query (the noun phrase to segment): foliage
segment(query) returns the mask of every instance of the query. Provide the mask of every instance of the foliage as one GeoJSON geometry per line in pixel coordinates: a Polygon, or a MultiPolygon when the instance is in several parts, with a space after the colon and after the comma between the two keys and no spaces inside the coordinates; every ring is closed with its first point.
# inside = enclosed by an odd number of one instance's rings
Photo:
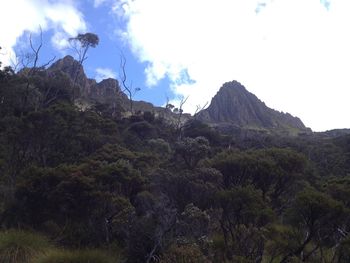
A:
{"type": "Polygon", "coordinates": [[[157,139],[150,139],[148,142],[149,148],[150,146],[150,151],[154,151],[157,154],[163,157],[163,158],[167,156],[171,153],[171,149],[169,143],[164,140],[164,139],[159,138],[157,139]]]}
{"type": "Polygon", "coordinates": [[[262,257],[263,249],[263,227],[273,220],[273,211],[263,201],[259,192],[251,187],[236,187],[229,191],[220,192],[218,197],[222,210],[222,214],[220,222],[224,237],[226,253],[231,257],[236,256],[243,257],[250,260],[262,257]]]}
{"type": "Polygon", "coordinates": [[[289,149],[282,149],[272,148],[268,149],[242,152],[236,151],[229,151],[220,153],[211,160],[211,165],[223,174],[224,186],[228,189],[238,186],[244,186],[251,185],[260,190],[264,200],[270,200],[273,208],[282,208],[281,203],[290,202],[290,197],[297,191],[300,186],[300,182],[303,178],[303,175],[307,175],[307,162],[305,157],[301,154],[289,149]]]}
{"type": "Polygon", "coordinates": [[[195,120],[191,120],[186,123],[183,129],[184,136],[193,138],[200,137],[204,137],[209,141],[211,145],[217,145],[221,143],[223,139],[223,136],[218,132],[213,129],[212,129],[206,124],[198,120],[194,119],[195,120]]]}
{"type": "Polygon", "coordinates": [[[338,258],[339,262],[343,263],[348,262],[349,262],[350,258],[350,240],[348,237],[347,239],[341,242],[338,254],[338,258]]]}
{"type": "Polygon", "coordinates": [[[36,263],[88,263],[86,262],[93,263],[116,263],[121,262],[117,259],[116,259],[107,253],[97,250],[85,250],[77,251],[55,250],[51,250],[46,254],[36,259],[36,263]]]}
{"type": "Polygon", "coordinates": [[[172,245],[164,254],[161,258],[159,262],[164,263],[208,263],[210,262],[207,257],[205,257],[198,246],[194,244],[184,244],[180,245],[172,245]]]}
{"type": "Polygon", "coordinates": [[[284,259],[294,255],[299,256],[302,252],[301,260],[305,260],[313,253],[302,253],[311,242],[315,243],[316,249],[320,246],[331,247],[339,242],[338,240],[338,233],[339,227],[346,223],[346,219],[348,216],[348,212],[341,202],[337,201],[322,193],[309,189],[298,194],[292,206],[287,212],[287,220],[289,220],[292,226],[294,226],[301,237],[296,248],[289,254],[285,255],[284,259]]]}
{"type": "Polygon", "coordinates": [[[32,262],[33,258],[41,254],[45,253],[46,250],[50,249],[51,245],[47,239],[41,235],[29,232],[14,230],[8,230],[0,233],[0,262],[7,263],[16,263],[20,262],[23,263],[28,263],[32,262]]]}
{"type": "Polygon", "coordinates": [[[87,46],[96,47],[98,45],[99,41],[99,39],[97,35],[93,33],[87,33],[83,34],[78,34],[75,38],[71,38],[71,40],[76,40],[80,42],[82,47],[89,47],[87,46]]]}
{"type": "Polygon", "coordinates": [[[207,209],[214,206],[216,193],[222,189],[222,176],[220,172],[212,168],[199,168],[194,170],[186,170],[179,173],[169,173],[169,171],[159,170],[154,173],[151,178],[151,186],[168,196],[173,204],[181,211],[184,209],[187,204],[192,203],[202,209],[207,209]]]}
{"type": "Polygon", "coordinates": [[[176,146],[176,153],[182,157],[188,169],[194,169],[197,165],[200,160],[206,157],[209,151],[209,143],[207,139],[203,137],[196,137],[195,139],[187,137],[177,143],[176,146]]]}
{"type": "Polygon", "coordinates": [[[193,239],[197,241],[204,237],[208,235],[209,231],[210,217],[206,212],[201,210],[197,207],[190,203],[185,207],[184,211],[180,214],[177,227],[177,235],[178,235],[189,240],[193,239]]]}
{"type": "MultiPolygon", "coordinates": [[[[121,262],[120,253],[126,262],[349,262],[350,202],[350,135],[306,134],[294,137],[287,137],[276,133],[272,135],[235,128],[224,135],[220,127],[214,128],[195,119],[176,127],[168,123],[164,115],[152,111],[123,116],[123,105],[116,101],[113,109],[118,109],[118,114],[107,104],[97,103],[83,109],[74,106],[74,81],[66,73],[39,68],[32,74],[28,74],[29,68],[17,73],[10,68],[3,68],[0,72],[0,223],[3,230],[0,236],[0,262],[10,262],[16,257],[27,263],[36,255],[35,262],[121,262]],[[61,250],[52,249],[51,243],[58,244],[61,250]],[[47,238],[34,233],[44,233],[47,238]],[[31,228],[33,233],[24,231],[31,228]]],[[[98,36],[82,34],[71,40],[81,53],[80,67],[88,48],[98,45],[98,36]]]]}

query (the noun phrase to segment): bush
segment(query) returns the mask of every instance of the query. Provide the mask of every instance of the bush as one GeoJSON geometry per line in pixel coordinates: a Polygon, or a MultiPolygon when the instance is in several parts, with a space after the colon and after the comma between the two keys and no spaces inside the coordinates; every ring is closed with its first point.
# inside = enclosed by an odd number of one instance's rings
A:
{"type": "Polygon", "coordinates": [[[23,231],[13,230],[8,231],[0,233],[0,263],[19,263],[17,262],[26,263],[31,262],[34,257],[44,253],[44,251],[50,248],[50,244],[46,238],[38,234],[23,231]]]}
{"type": "Polygon", "coordinates": [[[102,251],[96,250],[79,250],[75,251],[59,250],[53,250],[48,253],[38,258],[35,263],[116,263],[120,261],[106,253],[102,251]]]}
{"type": "Polygon", "coordinates": [[[208,263],[210,262],[203,254],[199,247],[195,244],[185,244],[181,245],[173,244],[161,257],[159,262],[162,263],[208,263]]]}

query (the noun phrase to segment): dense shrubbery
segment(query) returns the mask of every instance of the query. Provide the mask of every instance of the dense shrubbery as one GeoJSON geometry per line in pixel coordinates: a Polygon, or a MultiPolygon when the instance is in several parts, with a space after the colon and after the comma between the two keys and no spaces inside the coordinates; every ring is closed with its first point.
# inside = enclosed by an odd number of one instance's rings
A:
{"type": "Polygon", "coordinates": [[[330,138],[306,137],[288,138],[276,136],[259,141],[259,137],[243,138],[233,135],[223,135],[194,119],[181,128],[172,126],[150,113],[120,119],[121,113],[113,115],[101,105],[83,111],[73,106],[69,95],[72,88],[65,75],[48,76],[43,72],[35,76],[25,78],[15,74],[10,70],[2,70],[0,76],[0,220],[3,231],[0,235],[0,262],[30,262],[34,257],[37,263],[56,262],[119,262],[121,255],[129,262],[291,262],[349,262],[350,252],[350,183],[349,164],[350,159],[349,136],[330,138]],[[43,233],[47,239],[30,232],[5,230],[13,228],[43,233]],[[25,86],[29,83],[33,89],[28,93],[25,86]],[[53,249],[52,244],[63,249],[53,249]]]}
{"type": "Polygon", "coordinates": [[[31,263],[33,259],[41,255],[50,250],[52,246],[49,242],[48,239],[43,236],[29,232],[12,230],[9,230],[4,232],[0,232],[0,262],[5,263],[31,263]]]}
{"type": "Polygon", "coordinates": [[[46,254],[42,256],[35,259],[36,263],[88,263],[86,262],[93,263],[118,263],[121,261],[117,259],[104,252],[96,250],[79,250],[75,251],[55,250],[51,250],[46,254]]]}

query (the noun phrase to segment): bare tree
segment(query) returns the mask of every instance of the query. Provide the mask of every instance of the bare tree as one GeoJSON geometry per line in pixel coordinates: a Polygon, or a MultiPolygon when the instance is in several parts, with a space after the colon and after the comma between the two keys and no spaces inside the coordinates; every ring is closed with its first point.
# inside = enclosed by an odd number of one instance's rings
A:
{"type": "Polygon", "coordinates": [[[43,35],[41,27],[40,28],[40,40],[38,46],[35,47],[32,40],[32,34],[30,34],[29,39],[29,43],[31,51],[26,53],[20,57],[20,59],[18,63],[21,65],[22,69],[29,69],[28,71],[24,71],[24,73],[27,79],[26,82],[25,93],[24,95],[21,114],[24,115],[23,114],[28,103],[28,98],[31,92],[35,90],[36,86],[31,88],[31,83],[30,78],[36,74],[39,70],[43,69],[54,61],[56,57],[55,56],[45,63],[39,66],[38,65],[39,58],[41,49],[43,45],[43,35]]]}
{"type": "Polygon", "coordinates": [[[194,115],[192,116],[196,117],[199,112],[201,111],[207,106],[208,102],[206,102],[202,107],[200,104],[196,105],[196,109],[194,115]]]}
{"type": "Polygon", "coordinates": [[[16,61],[12,61],[13,66],[15,67],[14,70],[19,69],[29,69],[27,70],[29,71],[23,72],[26,76],[32,76],[40,70],[45,68],[46,67],[54,61],[56,57],[54,56],[46,62],[40,65],[38,65],[41,50],[43,46],[43,34],[41,26],[40,29],[39,42],[37,46],[34,45],[32,37],[32,34],[29,35],[29,45],[30,51],[28,52],[22,52],[20,55],[16,56],[16,61]]]}
{"type": "Polygon", "coordinates": [[[171,104],[168,96],[166,96],[166,99],[165,110],[168,110],[173,111],[175,107],[173,104],[171,104]]]}
{"type": "Polygon", "coordinates": [[[189,97],[188,95],[185,99],[185,97],[182,97],[178,108],[178,115],[176,125],[176,129],[178,133],[178,138],[181,139],[182,137],[183,121],[182,123],[183,107],[184,105],[187,101],[189,97]]]}
{"type": "Polygon", "coordinates": [[[167,95],[166,97],[166,102],[164,110],[164,114],[166,114],[168,112],[172,112],[175,116],[175,121],[172,122],[178,134],[179,139],[181,139],[182,135],[183,121],[182,116],[183,118],[183,107],[187,101],[189,97],[190,96],[185,97],[181,97],[180,103],[179,103],[178,107],[177,107],[170,103],[169,97],[167,95]]]}
{"type": "Polygon", "coordinates": [[[130,104],[130,111],[132,115],[133,113],[133,99],[136,93],[141,90],[139,87],[133,88],[132,83],[132,82],[127,83],[126,64],[126,59],[123,53],[121,51],[120,56],[120,69],[121,73],[119,74],[121,75],[120,77],[123,88],[122,92],[127,92],[130,104]]]}
{"type": "Polygon", "coordinates": [[[166,236],[174,227],[176,223],[177,213],[177,209],[172,207],[168,198],[163,194],[159,194],[159,197],[153,209],[154,216],[158,219],[158,223],[153,236],[153,245],[152,249],[147,256],[146,263],[148,263],[157,260],[158,257],[155,255],[157,250],[162,247],[162,243],[163,243],[166,236]]]}

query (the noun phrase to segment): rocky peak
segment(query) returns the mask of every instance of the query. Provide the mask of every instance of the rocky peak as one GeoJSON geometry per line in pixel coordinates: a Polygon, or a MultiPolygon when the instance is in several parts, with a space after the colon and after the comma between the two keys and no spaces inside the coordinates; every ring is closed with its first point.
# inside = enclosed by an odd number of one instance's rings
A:
{"type": "Polygon", "coordinates": [[[49,72],[60,71],[66,73],[73,83],[75,81],[75,85],[79,87],[79,99],[82,99],[86,101],[97,101],[103,103],[110,103],[121,98],[117,98],[118,96],[125,100],[126,99],[126,95],[120,92],[119,82],[115,79],[105,79],[98,83],[93,79],[87,78],[82,65],[70,55],[68,55],[63,58],[58,60],[54,63],[51,66],[48,70],[49,72]]]}
{"type": "Polygon", "coordinates": [[[84,70],[81,64],[71,56],[69,55],[68,55],[63,58],[58,60],[51,65],[49,69],[51,71],[60,70],[67,74],[71,79],[74,79],[75,78],[75,74],[81,75],[81,77],[86,77],[84,70]]]}
{"type": "Polygon", "coordinates": [[[58,60],[54,63],[52,64],[48,70],[49,72],[52,71],[61,71],[67,74],[72,81],[76,83],[74,84],[80,86],[82,93],[82,95],[88,95],[85,91],[91,86],[96,84],[96,81],[92,79],[88,79],[84,71],[84,69],[82,65],[70,55],[68,55],[63,58],[58,60]]]}
{"type": "Polygon", "coordinates": [[[104,98],[104,102],[111,100],[114,97],[118,96],[125,102],[125,104],[128,99],[126,95],[122,92],[120,88],[119,83],[116,79],[110,78],[103,80],[95,85],[93,85],[90,96],[91,97],[95,99],[102,98],[104,98]]]}
{"type": "Polygon", "coordinates": [[[253,94],[246,90],[246,88],[240,83],[236,81],[232,81],[224,84],[213,98],[209,107],[198,114],[197,118],[205,122],[216,124],[228,124],[244,128],[248,128],[283,129],[297,129],[302,130],[306,129],[300,119],[289,114],[282,113],[267,107],[264,102],[260,100],[253,94]]]}
{"type": "MultiPolygon", "coordinates": [[[[79,95],[78,99],[85,104],[92,104],[95,102],[103,103],[111,105],[115,108],[117,104],[122,110],[127,111],[130,109],[130,102],[126,94],[122,92],[120,88],[119,83],[116,79],[111,78],[105,79],[98,83],[93,79],[88,79],[85,73],[83,66],[71,56],[68,55],[52,64],[48,71],[54,72],[55,71],[61,71],[67,74],[73,83],[75,80],[75,85],[79,87],[79,95]]],[[[140,102],[134,101],[134,111],[153,111],[155,110],[154,106],[150,103],[140,102]]]]}

